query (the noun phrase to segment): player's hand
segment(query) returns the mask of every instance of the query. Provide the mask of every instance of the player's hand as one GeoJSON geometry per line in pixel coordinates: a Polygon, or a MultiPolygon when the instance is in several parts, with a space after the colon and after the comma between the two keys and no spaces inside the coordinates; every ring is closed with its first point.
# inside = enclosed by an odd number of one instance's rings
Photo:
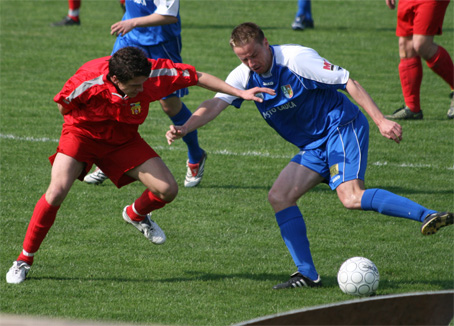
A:
{"type": "Polygon", "coordinates": [[[379,129],[381,134],[385,137],[392,140],[399,144],[402,139],[402,129],[401,125],[400,125],[394,121],[389,120],[385,118],[382,121],[378,126],[379,129]]]}
{"type": "Polygon", "coordinates": [[[267,88],[256,87],[246,90],[244,90],[241,96],[243,99],[248,100],[253,100],[259,102],[263,102],[263,95],[260,93],[266,93],[271,95],[275,95],[275,91],[273,89],[267,88]]]}
{"type": "Polygon", "coordinates": [[[396,0],[386,0],[386,2],[387,6],[391,9],[395,9],[396,0]]]}
{"type": "Polygon", "coordinates": [[[166,133],[166,136],[168,144],[171,145],[175,140],[183,138],[187,133],[186,128],[183,126],[177,126],[171,125],[170,124],[169,129],[166,133]]]}
{"type": "Polygon", "coordinates": [[[127,19],[129,20],[120,21],[116,23],[111,26],[111,35],[120,36],[118,35],[123,36],[127,33],[131,31],[135,27],[132,19],[127,19]]]}

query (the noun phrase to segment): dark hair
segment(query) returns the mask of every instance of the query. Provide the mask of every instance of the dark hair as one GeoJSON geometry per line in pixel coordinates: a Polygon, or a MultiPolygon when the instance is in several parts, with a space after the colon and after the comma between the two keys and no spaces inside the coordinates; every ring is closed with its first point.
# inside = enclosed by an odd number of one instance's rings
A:
{"type": "Polygon", "coordinates": [[[109,60],[109,72],[108,77],[116,76],[120,82],[125,83],[132,79],[136,77],[143,76],[149,77],[151,69],[151,63],[149,62],[145,53],[142,49],[135,47],[130,46],[121,49],[114,53],[109,60]]]}
{"type": "Polygon", "coordinates": [[[235,27],[231,34],[231,37],[229,43],[233,49],[235,47],[243,46],[252,42],[253,41],[257,43],[261,44],[265,38],[264,34],[260,27],[254,23],[250,22],[245,22],[235,27]]]}

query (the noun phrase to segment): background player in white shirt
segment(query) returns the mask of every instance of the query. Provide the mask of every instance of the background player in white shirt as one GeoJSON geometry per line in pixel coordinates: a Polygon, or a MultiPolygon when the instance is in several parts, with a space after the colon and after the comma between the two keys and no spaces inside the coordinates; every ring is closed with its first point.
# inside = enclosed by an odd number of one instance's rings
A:
{"type": "MultiPolygon", "coordinates": [[[[349,77],[349,72],[319,56],[315,50],[297,45],[270,46],[261,29],[255,23],[243,23],[233,30],[230,41],[233,51],[243,63],[229,74],[226,82],[242,90],[264,85],[275,90],[276,95],[262,94],[263,102],[255,104],[265,121],[285,139],[298,147],[300,151],[282,171],[269,192],[268,199],[273,208],[284,241],[297,267],[297,272],[292,275],[289,281],[276,285],[275,289],[299,287],[316,287],[322,284],[312,259],[303,216],[296,203],[299,198],[321,182],[326,182],[337,194],[343,205],[349,209],[371,210],[387,215],[411,219],[422,223],[421,232],[425,235],[436,233],[439,228],[453,223],[453,212],[438,212],[424,207],[408,199],[382,189],[365,189],[364,182],[368,151],[369,127],[366,117],[340,90],[346,91],[370,116],[383,136],[398,143],[402,140],[402,128],[398,123],[386,119],[372,99],[359,83],[349,77]]],[[[183,126],[171,126],[166,135],[169,144],[212,120],[231,104],[239,108],[243,100],[224,94],[217,94],[215,98],[205,101],[183,126]]]]}

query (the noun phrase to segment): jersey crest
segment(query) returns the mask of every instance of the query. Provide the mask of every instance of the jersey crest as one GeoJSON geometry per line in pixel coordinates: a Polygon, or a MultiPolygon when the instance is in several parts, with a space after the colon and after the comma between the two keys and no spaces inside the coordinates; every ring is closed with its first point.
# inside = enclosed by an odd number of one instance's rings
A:
{"type": "Polygon", "coordinates": [[[130,104],[131,110],[131,114],[136,115],[140,114],[141,112],[141,107],[140,102],[136,102],[138,103],[132,103],[130,104]]]}
{"type": "Polygon", "coordinates": [[[284,94],[284,96],[288,99],[292,98],[293,96],[293,91],[291,87],[291,85],[287,84],[288,85],[281,86],[281,89],[284,94]]]}

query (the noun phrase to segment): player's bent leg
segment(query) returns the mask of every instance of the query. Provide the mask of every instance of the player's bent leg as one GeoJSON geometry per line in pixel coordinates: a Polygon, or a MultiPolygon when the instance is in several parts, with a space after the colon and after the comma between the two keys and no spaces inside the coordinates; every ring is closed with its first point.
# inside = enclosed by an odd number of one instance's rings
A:
{"type": "Polygon", "coordinates": [[[356,180],[351,180],[341,183],[336,189],[339,198],[345,208],[350,209],[361,209],[361,199],[365,190],[364,187],[364,181],[359,179],[354,179],[356,180]]]}
{"type": "Polygon", "coordinates": [[[278,212],[288,207],[296,205],[296,201],[308,191],[323,181],[323,178],[317,173],[304,166],[291,161],[282,171],[274,183],[268,194],[268,199],[275,212],[278,212]]]}
{"type": "Polygon", "coordinates": [[[321,285],[320,279],[313,262],[310,250],[309,241],[307,236],[305,223],[301,212],[296,205],[296,201],[305,193],[323,180],[319,174],[301,165],[291,161],[282,171],[269,192],[268,199],[270,203],[275,211],[275,216],[284,242],[287,247],[298,270],[298,271],[291,276],[290,280],[272,287],[275,289],[280,289],[307,286],[311,287],[321,285]]]}
{"type": "MultiPolygon", "coordinates": [[[[200,147],[198,139],[198,131],[194,130],[183,137],[183,140],[187,146],[188,150],[187,171],[184,183],[184,187],[194,187],[201,183],[204,173],[204,169],[207,156],[206,152],[200,147]]],[[[183,125],[192,115],[192,113],[180,99],[178,96],[173,96],[159,101],[163,110],[170,118],[174,125],[183,125]]]]}
{"type": "Polygon", "coordinates": [[[127,172],[126,174],[141,182],[158,198],[166,202],[170,202],[175,199],[178,193],[178,184],[170,171],[161,158],[155,157],[148,160],[139,166],[127,172]]]}
{"type": "Polygon", "coordinates": [[[422,58],[427,61],[428,60],[433,57],[438,50],[438,45],[433,42],[434,40],[434,36],[428,35],[413,35],[412,42],[414,51],[422,58]]]}
{"type": "Polygon", "coordinates": [[[45,194],[39,200],[35,206],[25,237],[23,244],[23,250],[7,273],[6,278],[7,282],[13,284],[18,284],[24,281],[28,273],[33,262],[34,255],[38,250],[40,246],[54,222],[61,203],[62,203],[69,191],[73,183],[84,167],[84,164],[64,154],[58,153],[53,162],[51,177],[51,182],[45,194]]]}
{"type": "Polygon", "coordinates": [[[167,240],[164,232],[155,221],[151,220],[151,212],[161,208],[174,199],[178,192],[178,186],[173,176],[164,163],[159,157],[155,157],[148,160],[144,163],[128,172],[128,175],[141,181],[148,189],[144,191],[142,195],[131,205],[125,207],[122,214],[123,218],[127,223],[131,224],[137,229],[149,240],[155,244],[162,244],[167,240]]]}
{"type": "Polygon", "coordinates": [[[80,162],[69,156],[58,152],[52,165],[51,180],[49,187],[46,192],[46,199],[49,204],[53,206],[59,206],[63,202],[67,195],[74,182],[82,172],[84,167],[85,163],[80,162]]]}

